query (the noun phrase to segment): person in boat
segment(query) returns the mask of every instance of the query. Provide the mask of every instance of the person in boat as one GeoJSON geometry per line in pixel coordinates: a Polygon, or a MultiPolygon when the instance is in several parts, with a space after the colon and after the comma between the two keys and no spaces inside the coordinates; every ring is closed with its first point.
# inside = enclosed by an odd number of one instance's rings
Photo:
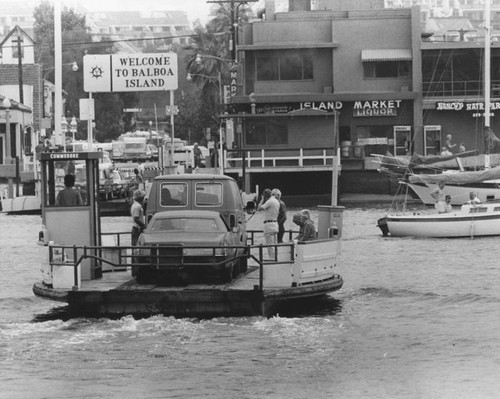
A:
{"type": "Polygon", "coordinates": [[[56,206],[79,206],[83,205],[83,201],[81,195],[79,191],[74,189],[75,180],[75,176],[71,174],[64,175],[64,182],[65,188],[60,191],[59,192],[56,198],[56,206]]]}
{"type": "Polygon", "coordinates": [[[443,182],[439,182],[438,187],[431,191],[430,195],[435,201],[435,208],[439,213],[443,213],[445,210],[445,206],[446,206],[444,189],[445,187],[445,183],[443,182]]]}
{"type": "Polygon", "coordinates": [[[282,244],[285,231],[285,229],[284,224],[287,218],[287,214],[286,213],[287,209],[285,203],[282,201],[281,196],[281,192],[279,189],[275,188],[272,191],[272,195],[277,199],[280,205],[279,210],[277,221],[278,223],[278,227],[277,242],[282,244]]]}
{"type": "Polygon", "coordinates": [[[131,216],[133,224],[131,234],[131,243],[134,247],[136,245],[139,237],[142,232],[145,228],[145,224],[144,211],[142,204],[145,197],[145,193],[141,190],[136,190],[133,194],[134,201],[130,209],[131,216]]]}
{"type": "Polygon", "coordinates": [[[448,156],[453,154],[451,152],[447,147],[443,147],[442,150],[441,154],[439,155],[444,156],[448,156]]]}
{"type": "Polygon", "coordinates": [[[456,147],[456,144],[452,144],[452,135],[450,134],[449,133],[446,137],[446,142],[445,140],[446,148],[451,154],[452,152],[454,147],[456,147]]]}
{"type": "Polygon", "coordinates": [[[268,254],[270,259],[274,259],[275,252],[274,249],[276,249],[272,245],[277,244],[277,234],[279,230],[277,219],[278,219],[280,204],[278,200],[272,195],[272,191],[269,189],[265,189],[261,200],[258,206],[258,210],[264,210],[264,224],[263,228],[266,244],[271,245],[267,248],[268,250],[268,254]]]}
{"type": "Polygon", "coordinates": [[[481,201],[477,196],[476,192],[472,191],[469,194],[469,199],[467,202],[468,205],[475,205],[481,203],[481,201]]]}
{"type": "Polygon", "coordinates": [[[466,151],[466,149],[464,143],[460,143],[459,149],[459,153],[462,153],[466,151]]]}
{"type": "Polygon", "coordinates": [[[445,203],[444,212],[439,212],[442,213],[448,213],[452,212],[451,197],[450,195],[446,195],[445,198],[445,203]]]}
{"type": "Polygon", "coordinates": [[[302,211],[295,213],[293,217],[293,222],[299,226],[299,233],[296,238],[299,241],[308,241],[313,240],[317,238],[317,234],[315,226],[313,222],[310,217],[310,212],[307,210],[302,210],[302,211]]]}

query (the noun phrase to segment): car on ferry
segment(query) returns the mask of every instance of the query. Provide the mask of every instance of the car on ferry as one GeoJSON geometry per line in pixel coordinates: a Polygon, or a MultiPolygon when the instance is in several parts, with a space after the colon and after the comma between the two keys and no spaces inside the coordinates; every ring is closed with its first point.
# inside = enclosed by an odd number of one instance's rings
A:
{"type": "Polygon", "coordinates": [[[240,240],[240,233],[237,228],[231,228],[225,221],[219,212],[206,210],[180,210],[176,211],[165,211],[155,213],[140,237],[137,244],[140,248],[136,251],[136,258],[141,265],[133,267],[133,275],[138,283],[153,283],[163,285],[175,285],[193,282],[221,281],[225,283],[235,278],[247,268],[245,249],[240,240]]]}

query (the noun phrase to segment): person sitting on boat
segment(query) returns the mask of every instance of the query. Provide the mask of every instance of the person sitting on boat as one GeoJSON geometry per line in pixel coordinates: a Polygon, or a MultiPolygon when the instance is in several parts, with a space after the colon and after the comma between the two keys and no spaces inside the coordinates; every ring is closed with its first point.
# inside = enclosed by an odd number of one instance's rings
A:
{"type": "Polygon", "coordinates": [[[299,235],[295,238],[299,241],[308,241],[316,239],[317,235],[314,223],[310,218],[310,212],[307,210],[302,210],[302,211],[295,213],[293,217],[293,222],[299,226],[299,235]]]}
{"type": "Polygon", "coordinates": [[[71,174],[64,175],[64,182],[65,188],[60,191],[59,192],[56,199],[56,205],[61,206],[79,206],[83,205],[82,197],[79,191],[74,189],[75,180],[75,176],[71,174]]]}
{"type": "Polygon", "coordinates": [[[444,191],[445,183],[443,182],[439,182],[438,187],[431,191],[430,195],[435,201],[435,209],[440,213],[444,213],[446,204],[444,191]]]}
{"type": "Polygon", "coordinates": [[[452,154],[447,147],[444,147],[443,146],[442,151],[440,155],[443,156],[448,156],[452,155],[452,154]]]}
{"type": "Polygon", "coordinates": [[[446,149],[451,153],[452,152],[454,147],[456,147],[456,144],[452,144],[452,135],[450,134],[449,133],[446,137],[446,142],[445,140],[446,145],[446,149]]]}
{"type": "Polygon", "coordinates": [[[472,191],[469,194],[469,199],[467,202],[468,205],[475,205],[481,203],[481,201],[477,196],[476,192],[472,191]]]}
{"type": "Polygon", "coordinates": [[[451,197],[450,195],[446,195],[445,198],[445,203],[444,212],[439,212],[442,213],[448,213],[452,212],[451,197]]]}

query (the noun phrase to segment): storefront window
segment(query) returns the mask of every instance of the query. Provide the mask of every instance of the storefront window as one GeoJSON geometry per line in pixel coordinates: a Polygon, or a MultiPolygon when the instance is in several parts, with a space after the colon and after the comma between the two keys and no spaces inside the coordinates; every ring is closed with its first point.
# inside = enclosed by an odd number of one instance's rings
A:
{"type": "Polygon", "coordinates": [[[286,120],[278,120],[276,119],[268,118],[265,120],[253,120],[245,124],[245,129],[246,145],[280,145],[288,143],[288,130],[286,120]]]}
{"type": "Polygon", "coordinates": [[[295,80],[309,80],[313,79],[313,60],[312,55],[307,52],[293,52],[289,52],[262,54],[260,54],[256,57],[256,79],[260,81],[280,80],[284,81],[295,80]]]}
{"type": "Polygon", "coordinates": [[[385,61],[381,62],[367,62],[363,63],[364,71],[364,77],[368,79],[371,78],[396,78],[409,77],[410,75],[411,66],[409,61],[385,61]]]}

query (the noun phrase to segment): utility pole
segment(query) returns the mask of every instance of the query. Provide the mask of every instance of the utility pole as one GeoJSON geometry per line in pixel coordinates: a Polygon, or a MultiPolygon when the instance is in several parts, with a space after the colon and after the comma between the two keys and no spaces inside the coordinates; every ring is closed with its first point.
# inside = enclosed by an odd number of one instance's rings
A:
{"type": "Polygon", "coordinates": [[[237,19],[239,14],[239,8],[241,5],[245,5],[249,3],[254,3],[260,0],[207,0],[207,3],[212,3],[221,5],[225,3],[230,4],[230,21],[231,25],[230,30],[230,36],[229,47],[231,58],[234,62],[237,62],[236,46],[237,44],[237,35],[236,35],[238,23],[237,19]],[[236,3],[237,5],[235,9],[236,3]]]}
{"type": "Polygon", "coordinates": [[[19,27],[17,27],[17,38],[12,40],[16,42],[17,42],[18,67],[18,71],[19,93],[19,102],[24,105],[23,84],[23,79],[22,58],[22,54],[23,54],[21,45],[23,41],[22,35],[19,27]]]}

